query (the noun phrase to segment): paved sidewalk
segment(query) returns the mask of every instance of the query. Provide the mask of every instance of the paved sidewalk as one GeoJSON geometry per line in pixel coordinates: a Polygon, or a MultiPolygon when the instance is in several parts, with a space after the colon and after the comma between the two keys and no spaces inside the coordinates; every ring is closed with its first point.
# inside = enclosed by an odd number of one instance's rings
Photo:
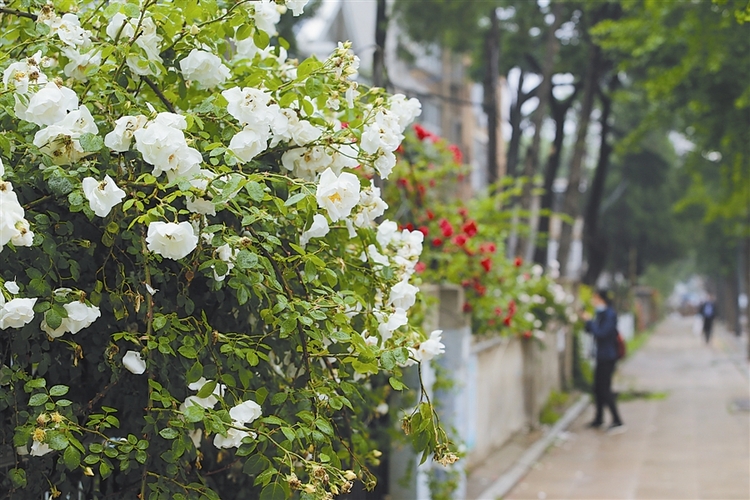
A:
{"type": "Polygon", "coordinates": [[[601,431],[585,429],[585,423],[593,419],[593,409],[589,408],[570,428],[565,441],[550,450],[527,476],[512,490],[506,499],[750,499],[750,413],[736,409],[736,400],[747,400],[750,390],[747,365],[744,360],[746,342],[739,342],[723,329],[717,328],[710,347],[692,332],[692,318],[671,317],[660,325],[644,347],[621,366],[615,384],[615,390],[667,393],[663,399],[636,399],[620,403],[620,412],[628,428],[627,433],[611,436],[601,431]]]}

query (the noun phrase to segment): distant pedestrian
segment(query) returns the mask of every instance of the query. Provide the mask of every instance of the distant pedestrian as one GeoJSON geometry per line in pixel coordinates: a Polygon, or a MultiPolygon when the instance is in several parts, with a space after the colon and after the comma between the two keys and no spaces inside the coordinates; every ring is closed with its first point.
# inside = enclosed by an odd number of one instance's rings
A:
{"type": "Polygon", "coordinates": [[[707,344],[709,343],[712,332],[713,322],[716,315],[716,305],[713,298],[710,294],[707,300],[700,305],[699,312],[703,319],[703,333],[707,344]]]}
{"type": "Polygon", "coordinates": [[[612,305],[610,295],[607,290],[598,290],[593,298],[596,314],[594,318],[587,321],[585,325],[586,331],[593,335],[596,345],[596,364],[593,389],[596,406],[596,414],[594,420],[587,425],[592,428],[599,428],[603,423],[603,411],[605,406],[609,407],[612,417],[612,422],[608,429],[608,433],[619,433],[625,430],[624,426],[617,409],[615,397],[612,391],[612,379],[618,358],[617,335],[617,314],[612,305]]]}

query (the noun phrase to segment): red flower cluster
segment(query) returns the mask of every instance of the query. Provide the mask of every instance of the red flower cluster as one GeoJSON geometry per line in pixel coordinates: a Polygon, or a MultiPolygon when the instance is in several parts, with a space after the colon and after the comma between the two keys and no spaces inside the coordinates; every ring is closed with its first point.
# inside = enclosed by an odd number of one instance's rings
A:
{"type": "Polygon", "coordinates": [[[523,259],[520,257],[516,257],[514,261],[514,265],[517,267],[521,267],[523,263],[523,259]]]}
{"type": "Polygon", "coordinates": [[[471,221],[466,222],[462,227],[463,232],[469,237],[473,237],[477,234],[478,230],[476,223],[474,220],[469,220],[471,221]]]}
{"type": "Polygon", "coordinates": [[[444,237],[448,238],[453,235],[454,231],[453,227],[449,221],[444,218],[439,221],[439,226],[444,237]]]}
{"type": "Polygon", "coordinates": [[[452,152],[454,160],[457,163],[462,163],[463,156],[461,151],[459,147],[454,144],[448,145],[448,149],[452,152]]]}
{"type": "Polygon", "coordinates": [[[413,127],[418,139],[422,141],[426,139],[430,139],[431,141],[436,142],[441,139],[436,135],[429,131],[419,124],[415,124],[413,127]]]}

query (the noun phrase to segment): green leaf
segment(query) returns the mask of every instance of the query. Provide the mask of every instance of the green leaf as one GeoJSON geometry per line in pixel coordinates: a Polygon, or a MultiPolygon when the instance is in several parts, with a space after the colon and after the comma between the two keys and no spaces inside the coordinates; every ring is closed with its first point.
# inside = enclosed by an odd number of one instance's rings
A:
{"type": "Polygon", "coordinates": [[[49,432],[47,436],[47,443],[52,449],[57,450],[62,450],[69,446],[69,441],[67,437],[63,434],[59,432],[49,432]]]}
{"type": "Polygon", "coordinates": [[[256,475],[272,466],[271,462],[263,455],[258,454],[252,456],[248,458],[243,467],[243,473],[250,475],[256,475]]]}
{"type": "Polygon", "coordinates": [[[292,196],[285,201],[284,205],[286,206],[290,206],[295,204],[304,199],[307,195],[307,193],[301,192],[292,196]]]}
{"type": "Polygon", "coordinates": [[[186,408],[183,414],[186,421],[192,423],[202,421],[205,413],[204,410],[200,405],[192,404],[186,408]]]}
{"type": "Polygon", "coordinates": [[[63,455],[63,460],[66,466],[69,470],[73,470],[80,466],[81,458],[81,454],[74,446],[68,446],[63,455]]]}
{"type": "Polygon", "coordinates": [[[37,393],[32,396],[29,401],[29,405],[32,406],[39,406],[43,404],[48,400],[49,396],[45,393],[37,393]]]}
{"type": "Polygon", "coordinates": [[[250,181],[244,187],[247,192],[249,197],[254,201],[259,203],[263,201],[265,194],[264,187],[259,183],[254,181],[250,181]]]}
{"type": "Polygon", "coordinates": [[[106,461],[102,461],[100,464],[99,468],[99,472],[102,478],[102,479],[106,479],[111,473],[112,472],[112,468],[106,461]]]}
{"type": "Polygon", "coordinates": [[[104,143],[103,139],[99,136],[95,134],[89,133],[85,133],[80,135],[79,142],[82,148],[86,152],[95,152],[100,151],[104,147],[104,143]]]}
{"type": "Polygon", "coordinates": [[[192,347],[184,345],[177,349],[179,353],[186,358],[190,359],[194,359],[197,357],[197,353],[195,349],[192,347]]]}
{"type": "Polygon", "coordinates": [[[212,395],[217,385],[217,380],[208,380],[197,393],[197,397],[201,398],[205,398],[212,395]]]}
{"type": "Polygon", "coordinates": [[[15,488],[22,488],[26,487],[27,483],[27,479],[25,469],[15,468],[9,471],[9,475],[11,479],[12,483],[15,488]]]}
{"type": "Polygon", "coordinates": [[[332,436],[334,432],[331,423],[326,420],[319,418],[315,420],[315,426],[322,432],[327,435],[332,436]]]}
{"type": "Polygon", "coordinates": [[[391,386],[394,390],[400,391],[407,388],[408,387],[401,382],[401,381],[394,377],[389,377],[389,382],[391,386]]]}
{"type": "Polygon", "coordinates": [[[195,382],[200,379],[203,374],[203,366],[200,361],[196,361],[186,373],[186,382],[189,384],[195,382]]]}
{"type": "Polygon", "coordinates": [[[258,263],[258,256],[247,249],[242,249],[238,254],[235,261],[236,265],[239,269],[251,269],[257,267],[258,263]]]}
{"type": "Polygon", "coordinates": [[[302,81],[310,74],[321,67],[322,63],[315,58],[311,57],[300,63],[297,69],[297,80],[302,81]]]}
{"type": "Polygon", "coordinates": [[[284,500],[289,497],[289,493],[284,487],[285,483],[277,483],[275,482],[270,484],[263,489],[260,494],[259,500],[284,500]]]}
{"type": "Polygon", "coordinates": [[[168,427],[159,431],[160,436],[164,438],[169,440],[177,438],[179,435],[179,431],[173,428],[169,427],[168,427]]]}
{"type": "Polygon", "coordinates": [[[69,389],[69,387],[64,385],[56,385],[51,388],[49,392],[51,396],[62,396],[68,393],[69,389]]]}

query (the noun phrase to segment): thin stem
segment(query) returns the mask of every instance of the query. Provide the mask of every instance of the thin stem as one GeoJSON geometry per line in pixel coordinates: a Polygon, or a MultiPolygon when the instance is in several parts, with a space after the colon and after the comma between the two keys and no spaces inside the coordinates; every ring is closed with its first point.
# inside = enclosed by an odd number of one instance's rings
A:
{"type": "Polygon", "coordinates": [[[0,7],[0,13],[8,14],[29,19],[36,21],[37,19],[37,15],[31,13],[20,11],[15,9],[11,9],[3,7],[0,7]]]}
{"type": "Polygon", "coordinates": [[[176,113],[175,108],[171,102],[167,98],[163,93],[149,77],[145,76],[141,76],[142,80],[146,83],[171,113],[176,113]]]}

